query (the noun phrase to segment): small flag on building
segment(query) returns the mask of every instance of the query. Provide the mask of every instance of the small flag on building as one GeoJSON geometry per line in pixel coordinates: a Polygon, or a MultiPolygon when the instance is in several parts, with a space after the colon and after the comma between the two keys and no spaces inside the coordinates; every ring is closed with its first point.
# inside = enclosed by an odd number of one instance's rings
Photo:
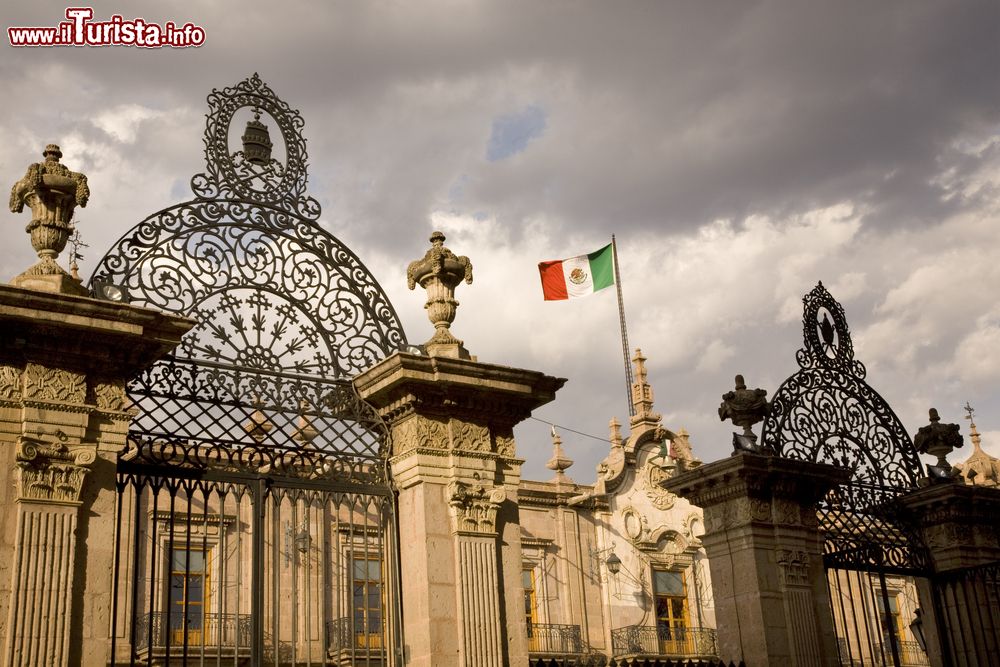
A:
{"type": "Polygon", "coordinates": [[[584,255],[562,260],[540,262],[538,266],[545,300],[562,300],[584,296],[614,284],[613,246],[610,244],[597,251],[584,255]]]}

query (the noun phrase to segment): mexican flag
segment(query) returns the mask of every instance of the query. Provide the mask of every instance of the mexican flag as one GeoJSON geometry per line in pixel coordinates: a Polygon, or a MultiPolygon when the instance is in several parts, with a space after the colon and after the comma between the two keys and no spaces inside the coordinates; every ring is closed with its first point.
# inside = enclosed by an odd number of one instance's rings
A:
{"type": "Polygon", "coordinates": [[[563,300],[587,295],[614,284],[613,253],[612,243],[594,252],[569,259],[541,262],[538,264],[545,300],[563,300]]]}

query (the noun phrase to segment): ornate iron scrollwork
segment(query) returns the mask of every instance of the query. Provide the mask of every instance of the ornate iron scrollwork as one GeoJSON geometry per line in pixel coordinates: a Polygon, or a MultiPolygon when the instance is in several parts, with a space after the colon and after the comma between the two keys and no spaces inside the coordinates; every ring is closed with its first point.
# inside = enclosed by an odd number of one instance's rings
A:
{"type": "Polygon", "coordinates": [[[866,369],[860,361],[856,361],[844,310],[820,282],[804,299],[803,324],[804,347],[797,352],[796,359],[801,369],[785,381],[774,396],[770,415],[764,420],[762,442],[783,457],[834,464],[853,470],[852,480],[902,488],[914,487],[921,473],[920,461],[909,435],[884,399],[865,382],[866,369]]]}
{"type": "Polygon", "coordinates": [[[372,410],[354,397],[349,378],[406,345],[403,329],[384,291],[354,253],[319,225],[320,205],[306,193],[308,161],[301,114],[284,103],[256,74],[237,85],[210,93],[205,138],[206,169],[191,179],[195,199],[156,212],[125,234],[101,260],[90,283],[124,285],[133,305],[170,311],[198,321],[173,358],[162,361],[131,384],[128,394],[141,410],[132,433],[138,456],[152,462],[203,467],[213,463],[287,473],[309,469],[327,471],[330,476],[369,480],[383,455],[385,432],[372,410]],[[241,144],[230,144],[240,134],[233,122],[252,114],[241,144]],[[273,151],[268,123],[276,125],[273,151]],[[342,465],[327,465],[330,456],[340,457],[342,465]],[[246,428],[254,420],[271,427],[246,428]]]}

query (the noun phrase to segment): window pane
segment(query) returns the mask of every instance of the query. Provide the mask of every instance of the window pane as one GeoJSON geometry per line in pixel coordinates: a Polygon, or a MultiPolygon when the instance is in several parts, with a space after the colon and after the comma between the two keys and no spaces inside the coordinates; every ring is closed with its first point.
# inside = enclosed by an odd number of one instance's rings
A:
{"type": "Polygon", "coordinates": [[[368,567],[368,579],[372,581],[381,581],[381,563],[377,560],[372,559],[367,561],[368,567]]]}
{"type": "Polygon", "coordinates": [[[529,590],[533,589],[533,578],[531,569],[522,569],[522,585],[525,590],[529,590]]]}
{"type": "Polygon", "coordinates": [[[654,585],[656,594],[661,595],[680,596],[684,594],[683,579],[683,574],[679,572],[669,572],[656,570],[654,573],[654,585]]]}

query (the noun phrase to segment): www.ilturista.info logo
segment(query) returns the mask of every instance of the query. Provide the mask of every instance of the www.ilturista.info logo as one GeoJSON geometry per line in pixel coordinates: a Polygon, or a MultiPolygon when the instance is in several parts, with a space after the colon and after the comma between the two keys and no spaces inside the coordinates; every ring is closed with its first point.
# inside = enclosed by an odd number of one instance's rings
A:
{"type": "Polygon", "coordinates": [[[141,18],[126,20],[120,15],[114,15],[108,21],[92,21],[93,9],[89,7],[70,7],[65,10],[66,20],[53,27],[11,27],[7,29],[10,45],[16,47],[66,46],[134,46],[148,48],[173,47],[177,48],[201,46],[205,40],[205,32],[202,27],[188,22],[180,27],[170,20],[163,25],[147,22],[141,18]]]}

